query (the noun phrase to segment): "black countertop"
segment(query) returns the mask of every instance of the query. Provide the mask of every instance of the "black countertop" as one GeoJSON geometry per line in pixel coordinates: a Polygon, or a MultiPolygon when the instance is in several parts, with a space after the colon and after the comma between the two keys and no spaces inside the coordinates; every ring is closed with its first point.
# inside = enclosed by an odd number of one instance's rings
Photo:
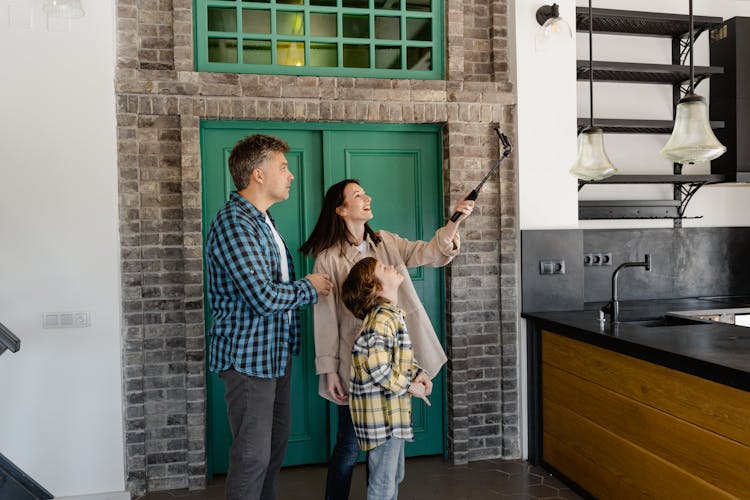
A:
{"type": "Polygon", "coordinates": [[[598,319],[598,310],[605,303],[587,303],[583,311],[535,312],[525,312],[521,316],[532,321],[539,327],[585,342],[750,392],[750,328],[715,322],[688,325],[652,326],[628,322],[660,318],[671,312],[717,312],[732,309],[750,312],[750,297],[706,297],[662,300],[620,301],[620,323],[614,326],[608,321],[602,324],[598,319]]]}

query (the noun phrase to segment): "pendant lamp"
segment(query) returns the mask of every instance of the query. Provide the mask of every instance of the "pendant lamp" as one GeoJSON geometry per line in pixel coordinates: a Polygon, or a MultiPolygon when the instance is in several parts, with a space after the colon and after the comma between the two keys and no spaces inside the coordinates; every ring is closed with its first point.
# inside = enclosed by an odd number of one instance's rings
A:
{"type": "Polygon", "coordinates": [[[694,93],[694,68],[693,51],[694,39],[693,16],[693,1],[689,0],[689,48],[690,74],[689,91],[679,102],[676,109],[675,124],[671,135],[667,143],[659,153],[673,162],[683,164],[709,161],[719,157],[726,152],[726,147],[719,142],[711,128],[705,98],[694,93]]]}
{"type": "Polygon", "coordinates": [[[589,24],[589,87],[590,109],[590,124],[580,132],[577,159],[571,168],[570,173],[582,180],[601,180],[617,173],[617,168],[613,165],[606,152],[604,146],[603,129],[594,126],[593,97],[593,59],[592,55],[593,25],[592,2],[589,0],[588,8],[589,24]]]}

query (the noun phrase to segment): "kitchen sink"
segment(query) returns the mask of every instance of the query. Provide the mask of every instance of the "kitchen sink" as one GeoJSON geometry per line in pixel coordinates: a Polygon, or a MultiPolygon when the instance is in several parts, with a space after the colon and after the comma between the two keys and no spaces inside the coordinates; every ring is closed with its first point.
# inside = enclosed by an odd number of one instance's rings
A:
{"type": "Polygon", "coordinates": [[[668,314],[660,318],[643,320],[621,321],[624,324],[648,327],[666,327],[681,326],[703,324],[710,324],[715,323],[709,320],[700,319],[668,314]]]}

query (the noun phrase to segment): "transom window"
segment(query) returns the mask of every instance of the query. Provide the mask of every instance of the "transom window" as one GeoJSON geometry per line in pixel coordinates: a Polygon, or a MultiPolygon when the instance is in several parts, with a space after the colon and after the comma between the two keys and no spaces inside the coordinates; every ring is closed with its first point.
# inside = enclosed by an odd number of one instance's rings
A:
{"type": "Polygon", "coordinates": [[[431,79],[442,79],[443,65],[442,1],[436,0],[195,0],[196,58],[198,71],[220,72],[431,79]]]}

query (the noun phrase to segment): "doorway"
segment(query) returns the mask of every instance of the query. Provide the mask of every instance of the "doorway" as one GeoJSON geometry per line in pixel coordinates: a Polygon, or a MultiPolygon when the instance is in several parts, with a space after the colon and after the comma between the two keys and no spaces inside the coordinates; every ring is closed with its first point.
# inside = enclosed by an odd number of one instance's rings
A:
{"type": "MultiPolygon", "coordinates": [[[[304,258],[297,250],[311,232],[320,211],[325,189],[344,178],[357,178],[373,199],[373,229],[383,228],[409,239],[430,239],[436,229],[443,225],[440,127],[436,125],[410,125],[220,121],[203,121],[201,128],[203,238],[213,217],[235,189],[227,169],[227,161],[233,147],[243,137],[256,133],[274,135],[288,142],[290,150],[287,156],[290,170],[295,177],[288,200],[274,205],[270,210],[292,255],[298,278],[312,271],[313,259],[304,258]]],[[[335,438],[336,414],[334,406],[317,395],[312,327],[312,308],[302,309],[301,351],[292,368],[292,428],[284,466],[326,462],[335,438]]],[[[406,456],[441,454],[445,451],[445,415],[444,372],[434,379],[432,407],[427,410],[421,401],[415,402],[413,410],[414,442],[406,444],[406,456]]],[[[207,448],[209,476],[227,471],[228,451],[231,439],[226,413],[223,382],[210,371],[207,375],[208,402],[207,415],[207,448]]],[[[442,269],[410,268],[410,276],[440,339],[444,343],[444,297],[442,269]]],[[[206,303],[206,326],[211,325],[210,310],[206,303]]]]}

